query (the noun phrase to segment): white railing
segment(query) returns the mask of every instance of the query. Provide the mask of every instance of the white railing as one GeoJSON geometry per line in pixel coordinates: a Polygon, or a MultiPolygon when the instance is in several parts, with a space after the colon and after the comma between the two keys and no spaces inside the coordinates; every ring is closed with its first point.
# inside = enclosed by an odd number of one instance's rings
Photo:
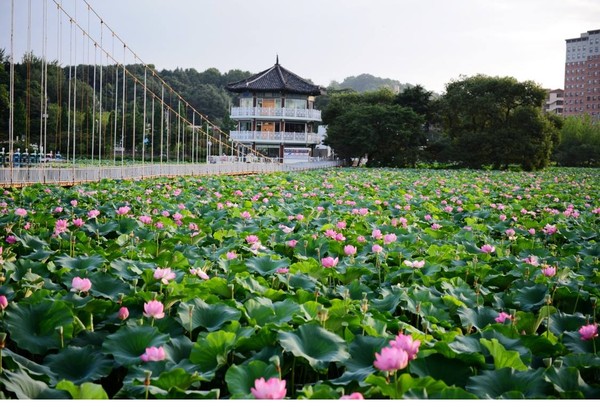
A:
{"type": "Polygon", "coordinates": [[[279,143],[286,144],[320,144],[324,137],[315,133],[302,133],[282,132],[248,131],[230,131],[230,136],[232,140],[247,143],[253,142],[262,144],[269,143],[275,144],[279,143]]]}
{"type": "Polygon", "coordinates": [[[225,175],[271,173],[275,172],[305,170],[328,168],[340,165],[338,161],[319,161],[291,163],[274,163],[271,159],[259,160],[255,158],[256,162],[245,162],[206,164],[152,164],[131,166],[95,167],[38,167],[0,168],[0,187],[14,187],[30,185],[39,183],[44,184],[71,185],[79,183],[99,181],[103,179],[140,179],[163,176],[173,177],[180,176],[225,175]]]}
{"type": "Polygon", "coordinates": [[[319,122],[322,121],[321,116],[321,111],[313,109],[276,108],[254,107],[233,107],[231,110],[231,119],[246,118],[265,118],[288,119],[315,121],[319,122]]]}

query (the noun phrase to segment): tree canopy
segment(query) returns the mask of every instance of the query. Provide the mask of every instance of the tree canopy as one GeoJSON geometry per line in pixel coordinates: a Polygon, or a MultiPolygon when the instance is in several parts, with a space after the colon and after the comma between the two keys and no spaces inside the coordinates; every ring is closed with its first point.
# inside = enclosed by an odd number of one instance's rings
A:
{"type": "Polygon", "coordinates": [[[464,77],[447,85],[445,94],[441,98],[441,115],[444,131],[451,140],[455,159],[465,166],[477,168],[489,165],[495,168],[506,168],[510,164],[517,164],[528,170],[540,169],[548,165],[553,147],[559,140],[559,125],[551,118],[542,113],[542,104],[547,94],[543,88],[531,81],[519,82],[511,77],[493,77],[481,75],[471,77],[464,77]]]}
{"type": "Polygon", "coordinates": [[[367,166],[414,166],[417,160],[417,153],[419,146],[423,144],[424,135],[423,131],[424,117],[409,108],[394,104],[395,96],[390,90],[382,89],[377,91],[360,94],[355,92],[338,93],[332,96],[322,115],[323,121],[327,126],[327,136],[324,144],[331,146],[340,157],[349,161],[354,158],[367,158],[367,166]]]}

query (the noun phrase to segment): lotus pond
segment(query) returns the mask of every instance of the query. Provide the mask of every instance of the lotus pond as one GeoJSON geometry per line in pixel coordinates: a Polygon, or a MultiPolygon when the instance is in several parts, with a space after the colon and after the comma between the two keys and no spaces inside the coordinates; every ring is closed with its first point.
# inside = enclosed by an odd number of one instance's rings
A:
{"type": "Polygon", "coordinates": [[[65,188],[42,185],[6,190],[0,197],[0,397],[7,399],[253,399],[428,398],[433,399],[600,398],[600,363],[596,310],[600,279],[600,175],[597,170],[550,169],[536,173],[428,170],[383,170],[354,168],[251,176],[188,177],[134,181],[108,181],[65,188]]]}

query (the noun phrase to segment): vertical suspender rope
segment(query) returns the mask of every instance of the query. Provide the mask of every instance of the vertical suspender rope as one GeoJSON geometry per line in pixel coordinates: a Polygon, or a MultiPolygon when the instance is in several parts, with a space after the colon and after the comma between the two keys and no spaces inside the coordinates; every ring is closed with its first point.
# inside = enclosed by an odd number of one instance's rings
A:
{"type": "Polygon", "coordinates": [[[95,134],[97,121],[96,120],[96,84],[97,54],[97,45],[94,41],[94,58],[93,81],[93,85],[92,108],[92,123],[91,146],[91,162],[93,165],[95,152],[95,134]]]}
{"type": "Polygon", "coordinates": [[[178,101],[178,107],[177,112],[178,110],[177,117],[177,143],[176,147],[177,151],[177,155],[176,160],[178,164],[180,161],[180,148],[181,128],[181,119],[180,114],[181,116],[181,110],[180,105],[181,103],[179,99],[178,101]]]}
{"type": "MultiPolygon", "coordinates": [[[[116,139],[117,129],[118,107],[118,89],[119,85],[118,78],[119,74],[117,62],[115,60],[115,92],[113,97],[115,106],[114,113],[114,119],[113,142],[113,165],[117,166],[116,165],[116,139]]],[[[112,44],[113,51],[112,55],[114,60],[114,38],[115,34],[112,31],[113,46],[112,44]]]]}
{"type": "Polygon", "coordinates": [[[73,25],[73,21],[74,20],[70,19],[70,32],[69,39],[70,37],[69,48],[69,70],[68,93],[68,101],[67,124],[67,152],[66,156],[68,161],[68,159],[70,152],[71,125],[71,105],[72,73],[72,43],[73,25]]]}
{"type": "Polygon", "coordinates": [[[164,84],[161,88],[161,125],[160,146],[160,163],[162,166],[163,160],[163,148],[164,126],[164,84]]]}
{"type": "Polygon", "coordinates": [[[132,159],[134,164],[135,164],[136,142],[136,102],[137,96],[136,98],[137,83],[134,78],[133,83],[134,88],[133,91],[133,105],[132,128],[132,159]]]}
{"type": "Polygon", "coordinates": [[[142,166],[144,165],[145,159],[145,150],[147,143],[147,126],[148,128],[147,121],[147,71],[144,67],[144,84],[143,107],[143,126],[142,149],[142,166]]]}
{"type": "Polygon", "coordinates": [[[191,162],[194,163],[195,161],[195,139],[197,135],[195,124],[195,113],[196,112],[192,111],[192,129],[191,158],[191,162]]]}
{"type": "Polygon", "coordinates": [[[9,103],[9,165],[11,169],[11,182],[12,180],[13,154],[14,140],[14,0],[11,0],[11,22],[10,45],[10,62],[9,103]]]}
{"type": "MultiPolygon", "coordinates": [[[[74,66],[73,97],[73,135],[72,158],[73,167],[75,163],[75,153],[77,136],[76,132],[77,124],[77,109],[76,105],[77,99],[77,42],[76,35],[77,31],[75,29],[74,54],[75,55],[74,62],[74,66]]],[[[77,12],[76,7],[77,3],[75,3],[75,14],[74,12],[75,21],[76,23],[77,16],[77,12]]]]}
{"type": "Polygon", "coordinates": [[[103,132],[102,128],[103,124],[103,62],[102,58],[103,54],[103,21],[101,21],[100,26],[100,72],[99,95],[100,95],[99,102],[99,114],[98,147],[98,164],[100,167],[102,160],[102,140],[103,132]]]}
{"type": "MultiPolygon", "coordinates": [[[[39,146],[42,147],[43,141],[44,119],[44,77],[45,73],[44,69],[45,57],[45,44],[44,40],[46,29],[46,1],[44,0],[42,10],[42,57],[41,61],[40,82],[40,117],[39,142],[39,146]]],[[[31,53],[30,59],[34,58],[33,57],[33,53],[31,53]]]]}
{"type": "Polygon", "coordinates": [[[48,31],[48,26],[47,22],[48,18],[47,1],[44,1],[44,19],[43,58],[42,63],[43,67],[44,79],[43,88],[44,86],[44,92],[42,97],[43,101],[43,111],[42,113],[44,129],[43,130],[43,142],[44,148],[47,148],[47,136],[48,112],[48,62],[47,53],[48,31]]]}
{"type": "Polygon", "coordinates": [[[155,99],[153,95],[152,99],[151,114],[152,112],[151,123],[151,159],[150,161],[152,165],[154,162],[154,137],[155,125],[154,127],[155,121],[155,99]]]}
{"type": "Polygon", "coordinates": [[[123,156],[124,158],[125,140],[125,113],[126,83],[125,57],[126,47],[124,43],[123,64],[123,68],[122,91],[122,111],[121,134],[121,143],[120,147],[121,155],[121,165],[123,166],[124,161],[123,156]]]}

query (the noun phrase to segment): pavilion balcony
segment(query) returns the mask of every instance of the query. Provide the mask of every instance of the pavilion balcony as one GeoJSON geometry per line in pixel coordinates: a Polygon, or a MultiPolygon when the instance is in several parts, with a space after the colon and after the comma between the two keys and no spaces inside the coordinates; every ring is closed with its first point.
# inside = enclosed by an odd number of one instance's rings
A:
{"type": "Polygon", "coordinates": [[[314,133],[274,132],[258,131],[230,131],[230,137],[233,141],[237,141],[243,143],[272,144],[281,144],[316,145],[320,144],[324,137],[321,135],[314,133]]]}
{"type": "Polygon", "coordinates": [[[321,116],[321,111],[313,109],[280,108],[263,107],[233,107],[231,110],[231,119],[283,119],[288,120],[311,121],[318,122],[322,121],[321,116]]]}

